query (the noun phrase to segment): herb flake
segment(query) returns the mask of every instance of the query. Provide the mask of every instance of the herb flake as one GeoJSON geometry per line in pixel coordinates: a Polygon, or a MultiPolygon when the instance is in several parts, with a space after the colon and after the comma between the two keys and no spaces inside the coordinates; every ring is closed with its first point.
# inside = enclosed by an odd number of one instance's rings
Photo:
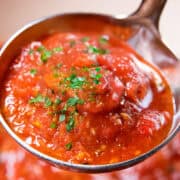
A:
{"type": "Polygon", "coordinates": [[[91,45],[87,47],[89,48],[87,49],[88,53],[97,54],[103,55],[108,53],[109,51],[105,49],[98,48],[94,46],[91,45]]]}
{"type": "Polygon", "coordinates": [[[40,94],[39,94],[35,97],[30,99],[29,102],[30,104],[35,103],[45,102],[44,101],[44,97],[40,94]]]}
{"type": "Polygon", "coordinates": [[[32,75],[36,75],[37,73],[37,69],[32,68],[31,70],[30,68],[30,74],[32,75]]]}
{"type": "Polygon", "coordinates": [[[69,133],[74,127],[75,123],[74,117],[72,116],[70,116],[68,123],[66,125],[66,129],[69,133]]]}
{"type": "Polygon", "coordinates": [[[72,142],[69,142],[69,143],[65,145],[66,149],[67,150],[71,150],[72,148],[72,142]]]}
{"type": "Polygon", "coordinates": [[[60,122],[63,122],[64,121],[66,117],[65,114],[60,114],[59,119],[60,122]]]}
{"type": "Polygon", "coordinates": [[[53,129],[57,128],[57,126],[55,122],[53,122],[50,124],[50,128],[53,129]]]}

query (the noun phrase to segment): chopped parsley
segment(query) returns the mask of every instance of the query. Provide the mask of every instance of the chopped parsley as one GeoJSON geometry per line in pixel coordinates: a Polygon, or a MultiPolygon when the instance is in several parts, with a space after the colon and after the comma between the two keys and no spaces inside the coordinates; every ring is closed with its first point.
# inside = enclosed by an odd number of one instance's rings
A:
{"type": "Polygon", "coordinates": [[[72,142],[69,142],[69,143],[65,145],[66,149],[67,150],[71,150],[72,146],[72,142]]]}
{"type": "Polygon", "coordinates": [[[108,40],[108,36],[101,36],[99,39],[99,43],[102,44],[106,44],[107,43],[109,39],[108,40]]]}
{"type": "Polygon", "coordinates": [[[61,99],[60,98],[56,98],[54,102],[57,106],[58,105],[61,103],[61,99]]]}
{"type": "Polygon", "coordinates": [[[40,103],[44,103],[44,105],[46,108],[52,105],[53,104],[49,97],[44,97],[40,94],[39,94],[35,97],[30,99],[29,102],[31,104],[40,103]]]}
{"type": "Polygon", "coordinates": [[[63,49],[62,47],[56,47],[52,49],[52,52],[55,53],[61,52],[63,49]]]}
{"type": "Polygon", "coordinates": [[[50,125],[50,128],[54,129],[57,128],[57,124],[54,122],[53,121],[50,125]]]}
{"type": "Polygon", "coordinates": [[[45,107],[48,107],[52,105],[52,102],[49,97],[45,97],[44,99],[44,103],[45,107]]]}
{"type": "Polygon", "coordinates": [[[98,54],[103,55],[103,54],[107,54],[109,51],[105,49],[98,48],[94,46],[91,45],[87,47],[89,48],[87,49],[88,53],[98,54]]]}
{"type": "Polygon", "coordinates": [[[70,82],[69,84],[69,88],[70,87],[73,89],[79,89],[84,85],[86,81],[85,77],[76,76],[76,74],[71,74],[68,78],[64,79],[70,82]]]}
{"type": "Polygon", "coordinates": [[[89,68],[85,66],[86,67],[84,67],[81,69],[85,72],[88,72],[89,70],[89,68]]]}
{"type": "Polygon", "coordinates": [[[41,60],[43,63],[47,62],[48,59],[52,56],[52,52],[44,49],[41,54],[41,60]]]}
{"type": "Polygon", "coordinates": [[[44,102],[44,97],[40,94],[39,94],[35,97],[30,99],[29,102],[30,104],[35,103],[39,103],[44,102]]]}
{"type": "Polygon", "coordinates": [[[43,46],[39,46],[37,49],[38,52],[41,52],[45,50],[45,47],[43,46]]]}
{"type": "Polygon", "coordinates": [[[91,77],[93,80],[95,84],[99,84],[99,81],[102,76],[102,74],[92,74],[91,77]]]}
{"type": "Polygon", "coordinates": [[[68,99],[67,102],[67,106],[69,107],[70,106],[74,106],[78,104],[83,104],[84,102],[84,100],[80,99],[77,97],[72,97],[68,99]]]}
{"type": "Polygon", "coordinates": [[[44,63],[46,63],[51,56],[55,53],[61,52],[63,49],[62,47],[56,47],[51,50],[46,49],[44,46],[39,46],[41,47],[38,47],[37,51],[41,53],[41,61],[44,63]]]}
{"type": "Polygon", "coordinates": [[[60,114],[59,119],[60,122],[63,122],[64,121],[66,117],[65,114],[60,114]]]}
{"type": "Polygon", "coordinates": [[[75,121],[73,116],[70,116],[69,119],[68,123],[66,125],[66,130],[69,132],[73,129],[75,125],[75,121]]]}
{"type": "Polygon", "coordinates": [[[30,74],[33,75],[37,74],[37,69],[30,69],[30,74]]]}
{"type": "Polygon", "coordinates": [[[96,67],[95,69],[98,73],[101,69],[101,67],[96,67]]]}

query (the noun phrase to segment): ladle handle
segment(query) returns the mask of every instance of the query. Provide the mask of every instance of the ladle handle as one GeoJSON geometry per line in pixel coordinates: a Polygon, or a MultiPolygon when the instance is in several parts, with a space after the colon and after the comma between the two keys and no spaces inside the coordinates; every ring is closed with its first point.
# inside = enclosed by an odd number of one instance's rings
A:
{"type": "Polygon", "coordinates": [[[142,17],[150,19],[154,24],[158,29],[159,23],[159,19],[161,15],[161,13],[167,1],[168,0],[142,0],[142,1],[139,7],[131,16],[134,17],[142,17]]]}

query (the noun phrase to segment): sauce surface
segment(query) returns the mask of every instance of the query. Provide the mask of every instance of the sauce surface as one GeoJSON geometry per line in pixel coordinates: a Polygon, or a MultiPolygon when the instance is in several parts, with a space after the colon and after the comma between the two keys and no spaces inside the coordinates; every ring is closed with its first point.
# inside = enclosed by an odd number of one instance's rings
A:
{"type": "Polygon", "coordinates": [[[125,170],[117,171],[112,173],[100,174],[89,174],[75,173],[61,170],[50,165],[34,156],[26,151],[21,147],[6,133],[4,129],[0,125],[0,179],[7,180],[17,180],[21,179],[30,180],[38,179],[45,180],[60,180],[58,179],[65,180],[85,180],[83,179],[90,180],[125,180],[129,179],[134,180],[140,180],[165,179],[179,180],[180,178],[180,133],[167,145],[157,153],[143,162],[137,165],[132,167],[125,170]]]}
{"type": "Polygon", "coordinates": [[[167,135],[171,127],[173,112],[173,105],[172,96],[168,84],[159,72],[145,61],[124,42],[114,38],[107,34],[83,33],[57,33],[46,38],[41,41],[33,42],[22,49],[21,55],[13,62],[6,77],[1,93],[1,107],[3,114],[10,126],[24,141],[42,152],[59,159],[75,163],[86,164],[102,164],[118,162],[130,159],[143,153],[149,150],[161,142],[167,135]]]}

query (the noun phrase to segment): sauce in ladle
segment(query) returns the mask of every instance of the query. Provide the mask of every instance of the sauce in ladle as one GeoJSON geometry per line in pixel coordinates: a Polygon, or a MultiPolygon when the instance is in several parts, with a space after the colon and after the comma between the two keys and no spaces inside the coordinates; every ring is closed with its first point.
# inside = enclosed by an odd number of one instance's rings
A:
{"type": "Polygon", "coordinates": [[[108,34],[86,33],[70,32],[72,33],[59,33],[51,35],[41,41],[33,42],[22,49],[20,56],[13,62],[5,79],[1,93],[1,108],[6,120],[15,133],[26,142],[40,151],[61,160],[84,164],[106,164],[124,161],[135,157],[151,149],[162,141],[167,135],[171,126],[173,114],[173,104],[171,91],[166,81],[157,69],[153,67],[144,60],[124,42],[108,34]]]}

